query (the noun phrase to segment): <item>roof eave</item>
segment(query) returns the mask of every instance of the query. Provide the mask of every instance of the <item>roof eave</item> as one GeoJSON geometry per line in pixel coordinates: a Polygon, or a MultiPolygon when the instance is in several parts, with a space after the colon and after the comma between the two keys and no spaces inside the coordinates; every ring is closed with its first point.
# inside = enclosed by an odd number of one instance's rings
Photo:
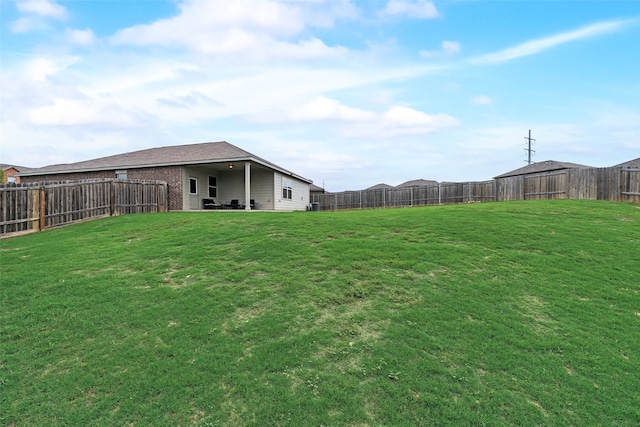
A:
{"type": "Polygon", "coordinates": [[[293,177],[306,182],[311,183],[314,181],[308,179],[275,165],[253,157],[228,157],[230,158],[175,162],[155,163],[151,164],[139,165],[134,164],[128,165],[113,165],[102,167],[79,168],[75,169],[42,171],[34,170],[16,174],[16,176],[23,177],[32,176],[47,175],[96,172],[110,170],[117,170],[133,168],[146,168],[161,167],[176,166],[195,165],[217,163],[242,162],[253,162],[268,168],[293,177]]]}

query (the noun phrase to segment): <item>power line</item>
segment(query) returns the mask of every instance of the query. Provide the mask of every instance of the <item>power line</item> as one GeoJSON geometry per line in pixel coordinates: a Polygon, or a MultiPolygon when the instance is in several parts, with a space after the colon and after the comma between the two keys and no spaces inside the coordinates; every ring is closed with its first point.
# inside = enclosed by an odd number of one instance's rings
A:
{"type": "Polygon", "coordinates": [[[524,139],[528,141],[528,148],[525,148],[525,152],[529,153],[528,154],[528,158],[529,159],[525,160],[528,164],[529,166],[532,162],[531,157],[532,157],[532,153],[535,153],[535,150],[532,150],[531,145],[532,147],[532,141],[536,142],[535,141],[535,139],[531,138],[531,130],[529,130],[529,132],[528,137],[524,137],[524,139]]]}

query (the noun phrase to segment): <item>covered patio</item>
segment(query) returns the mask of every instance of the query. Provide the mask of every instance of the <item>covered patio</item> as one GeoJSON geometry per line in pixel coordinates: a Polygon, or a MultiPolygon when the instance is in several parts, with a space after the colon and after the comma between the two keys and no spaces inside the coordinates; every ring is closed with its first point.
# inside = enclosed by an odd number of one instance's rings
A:
{"type": "Polygon", "coordinates": [[[233,162],[222,162],[189,166],[184,168],[184,177],[185,210],[273,210],[275,205],[275,177],[273,171],[257,163],[249,161],[233,162]]]}

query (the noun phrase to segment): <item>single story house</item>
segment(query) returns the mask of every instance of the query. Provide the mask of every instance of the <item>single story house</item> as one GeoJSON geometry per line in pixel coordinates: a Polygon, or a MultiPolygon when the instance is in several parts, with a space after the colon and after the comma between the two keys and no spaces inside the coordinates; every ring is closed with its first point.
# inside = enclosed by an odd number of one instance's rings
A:
{"type": "Polygon", "coordinates": [[[1,165],[4,179],[1,184],[5,184],[12,183],[19,184],[21,179],[17,175],[22,171],[26,171],[28,169],[20,166],[12,165],[7,165],[3,164],[1,165]]]}
{"type": "Polygon", "coordinates": [[[523,167],[494,177],[494,179],[504,178],[525,175],[531,175],[549,172],[553,172],[562,170],[573,169],[590,168],[590,166],[566,162],[562,162],[551,160],[541,162],[533,163],[523,167]]]}
{"type": "Polygon", "coordinates": [[[168,185],[169,210],[191,210],[225,208],[285,211],[306,210],[310,202],[309,187],[312,181],[274,164],[225,141],[153,148],[74,163],[54,165],[28,170],[19,174],[23,183],[106,178],[165,181],[168,185]]]}

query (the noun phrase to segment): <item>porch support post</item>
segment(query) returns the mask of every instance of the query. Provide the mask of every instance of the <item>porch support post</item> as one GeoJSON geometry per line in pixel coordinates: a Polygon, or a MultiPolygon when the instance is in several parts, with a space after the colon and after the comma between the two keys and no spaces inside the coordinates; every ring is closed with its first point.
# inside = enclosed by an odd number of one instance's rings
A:
{"type": "Polygon", "coordinates": [[[245,210],[251,210],[250,201],[251,196],[250,193],[250,162],[245,162],[245,180],[244,178],[245,184],[245,210]]]}

